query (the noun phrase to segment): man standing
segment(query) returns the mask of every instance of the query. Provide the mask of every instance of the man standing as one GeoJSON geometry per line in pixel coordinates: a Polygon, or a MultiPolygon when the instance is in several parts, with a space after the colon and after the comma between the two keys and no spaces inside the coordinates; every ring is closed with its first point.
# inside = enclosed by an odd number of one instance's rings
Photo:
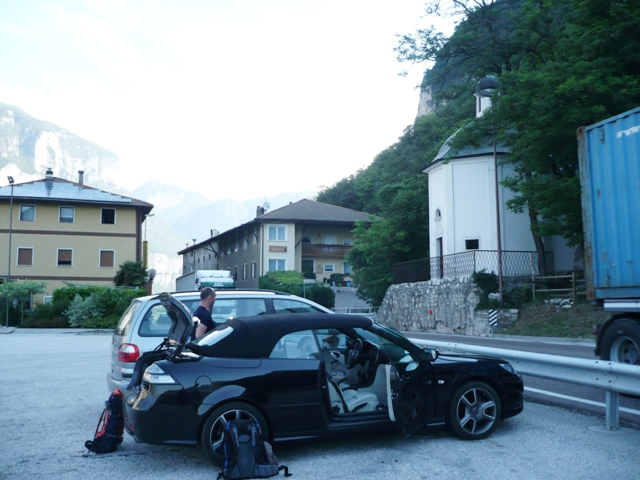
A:
{"type": "Polygon", "coordinates": [[[210,287],[204,287],[201,292],[201,300],[200,304],[192,316],[199,318],[200,322],[196,330],[195,339],[214,329],[217,325],[213,320],[210,311],[216,300],[216,293],[214,289],[210,287]]]}

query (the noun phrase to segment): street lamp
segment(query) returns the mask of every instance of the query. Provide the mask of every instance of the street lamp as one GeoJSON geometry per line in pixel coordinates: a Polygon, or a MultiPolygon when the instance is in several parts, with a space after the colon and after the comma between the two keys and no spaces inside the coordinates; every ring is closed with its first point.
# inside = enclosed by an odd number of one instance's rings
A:
{"type": "Polygon", "coordinates": [[[9,293],[10,273],[11,261],[12,245],[11,247],[12,239],[12,223],[13,201],[14,184],[14,180],[12,176],[8,176],[8,181],[11,186],[10,207],[10,214],[9,237],[8,260],[7,287],[6,313],[6,326],[8,329],[9,323],[9,293]]]}

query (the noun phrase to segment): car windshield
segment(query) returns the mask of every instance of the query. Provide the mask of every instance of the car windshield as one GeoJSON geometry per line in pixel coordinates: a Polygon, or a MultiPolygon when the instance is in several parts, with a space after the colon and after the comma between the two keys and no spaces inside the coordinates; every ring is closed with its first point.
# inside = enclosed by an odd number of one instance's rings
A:
{"type": "Polygon", "coordinates": [[[385,341],[403,348],[416,360],[424,358],[424,354],[422,350],[401,333],[396,330],[374,323],[372,330],[381,338],[381,345],[385,345],[385,341]]]}

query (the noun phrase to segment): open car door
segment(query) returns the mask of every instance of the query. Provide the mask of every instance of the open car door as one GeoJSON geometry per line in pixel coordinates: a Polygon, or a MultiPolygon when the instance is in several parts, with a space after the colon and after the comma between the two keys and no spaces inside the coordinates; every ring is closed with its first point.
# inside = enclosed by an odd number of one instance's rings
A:
{"type": "Polygon", "coordinates": [[[432,406],[434,398],[432,390],[431,373],[431,365],[426,361],[413,361],[409,362],[394,362],[386,365],[387,394],[387,401],[390,419],[398,424],[406,438],[418,430],[426,426],[429,418],[429,410],[432,406]]]}

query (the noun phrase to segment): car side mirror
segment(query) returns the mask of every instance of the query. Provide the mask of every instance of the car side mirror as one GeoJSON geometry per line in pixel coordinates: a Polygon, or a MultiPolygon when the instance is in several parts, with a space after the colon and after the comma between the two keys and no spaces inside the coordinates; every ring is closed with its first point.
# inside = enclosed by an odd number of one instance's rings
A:
{"type": "Polygon", "coordinates": [[[435,361],[438,357],[438,349],[434,348],[427,347],[423,349],[429,361],[435,361]]]}

